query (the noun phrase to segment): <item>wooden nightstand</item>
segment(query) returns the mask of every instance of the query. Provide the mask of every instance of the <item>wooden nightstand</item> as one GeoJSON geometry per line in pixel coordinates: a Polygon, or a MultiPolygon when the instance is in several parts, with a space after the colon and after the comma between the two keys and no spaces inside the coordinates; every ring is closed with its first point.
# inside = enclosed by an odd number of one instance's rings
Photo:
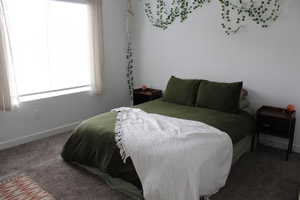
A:
{"type": "Polygon", "coordinates": [[[148,88],[144,89],[140,88],[136,89],[134,89],[134,105],[136,105],[149,101],[154,100],[158,98],[162,97],[162,91],[160,90],[148,88]]]}
{"type": "Polygon", "coordinates": [[[293,146],[294,136],[295,125],[296,121],[295,112],[288,113],[286,109],[267,106],[262,106],[261,108],[257,110],[256,116],[257,130],[257,142],[259,145],[259,137],[260,133],[268,134],[279,137],[288,139],[289,141],[286,157],[286,161],[287,159],[288,161],[289,155],[292,151],[293,146]]]}

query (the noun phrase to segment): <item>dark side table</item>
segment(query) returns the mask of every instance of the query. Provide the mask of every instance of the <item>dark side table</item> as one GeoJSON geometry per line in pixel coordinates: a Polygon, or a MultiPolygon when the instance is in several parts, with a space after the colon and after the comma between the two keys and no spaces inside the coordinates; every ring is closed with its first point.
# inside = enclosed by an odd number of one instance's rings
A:
{"type": "Polygon", "coordinates": [[[256,114],[257,136],[257,142],[259,145],[259,137],[260,133],[262,133],[288,139],[288,147],[286,155],[286,160],[290,159],[289,158],[289,154],[292,153],[293,149],[294,133],[296,120],[295,111],[293,112],[287,112],[287,110],[286,109],[268,106],[262,106],[261,108],[257,110],[256,114]]]}
{"type": "Polygon", "coordinates": [[[148,101],[154,100],[162,97],[162,91],[160,90],[149,88],[144,89],[142,88],[137,88],[139,89],[134,89],[133,99],[134,103],[134,105],[136,105],[147,102],[148,101]]]}

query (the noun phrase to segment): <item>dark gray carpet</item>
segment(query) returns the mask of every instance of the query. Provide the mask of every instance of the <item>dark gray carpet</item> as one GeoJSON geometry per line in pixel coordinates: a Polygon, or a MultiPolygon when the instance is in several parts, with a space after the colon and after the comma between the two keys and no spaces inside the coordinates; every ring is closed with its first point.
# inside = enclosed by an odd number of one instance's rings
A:
{"type": "MultiPolygon", "coordinates": [[[[58,199],[71,200],[99,199],[108,200],[116,200],[127,199],[124,195],[112,190],[107,186],[98,178],[76,167],[71,166],[65,163],[60,157],[61,148],[69,136],[69,134],[62,134],[26,144],[0,152],[0,177],[21,173],[28,175],[47,191],[58,199]]],[[[264,147],[260,147],[255,153],[248,153],[233,167],[226,186],[218,193],[211,198],[213,200],[251,200],[255,199],[262,200],[297,200],[297,194],[300,187],[300,154],[292,154],[289,162],[284,161],[284,152],[276,149],[264,147]]]]}

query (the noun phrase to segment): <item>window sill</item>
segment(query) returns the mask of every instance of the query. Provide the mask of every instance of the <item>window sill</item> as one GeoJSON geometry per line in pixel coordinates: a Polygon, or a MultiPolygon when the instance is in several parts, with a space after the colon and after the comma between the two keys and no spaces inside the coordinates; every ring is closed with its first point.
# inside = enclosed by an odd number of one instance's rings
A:
{"type": "Polygon", "coordinates": [[[32,101],[49,98],[59,96],[71,94],[84,92],[91,91],[91,87],[89,86],[85,86],[76,88],[68,89],[57,91],[52,91],[44,93],[28,95],[20,96],[19,99],[20,102],[27,102],[32,101]]]}

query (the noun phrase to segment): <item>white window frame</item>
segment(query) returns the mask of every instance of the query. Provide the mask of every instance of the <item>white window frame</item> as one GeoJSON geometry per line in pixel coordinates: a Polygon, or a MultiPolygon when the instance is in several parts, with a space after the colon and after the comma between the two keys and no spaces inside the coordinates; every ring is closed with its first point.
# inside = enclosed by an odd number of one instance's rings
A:
{"type": "MultiPolygon", "coordinates": [[[[49,98],[54,97],[71,94],[82,93],[86,92],[90,92],[92,91],[92,87],[91,84],[87,84],[89,85],[81,85],[67,88],[63,88],[61,89],[44,91],[33,93],[18,95],[19,101],[22,102],[27,102],[32,101],[49,98]]],[[[79,3],[85,1],[83,0],[52,0],[55,1],[76,2],[74,3],[78,2],[79,3]]]]}
{"type": "Polygon", "coordinates": [[[60,96],[65,95],[78,93],[87,92],[91,91],[91,86],[89,85],[82,85],[84,86],[80,86],[74,87],[61,89],[57,90],[53,90],[41,92],[34,93],[21,95],[18,96],[20,102],[26,102],[43,99],[60,96]]]}

